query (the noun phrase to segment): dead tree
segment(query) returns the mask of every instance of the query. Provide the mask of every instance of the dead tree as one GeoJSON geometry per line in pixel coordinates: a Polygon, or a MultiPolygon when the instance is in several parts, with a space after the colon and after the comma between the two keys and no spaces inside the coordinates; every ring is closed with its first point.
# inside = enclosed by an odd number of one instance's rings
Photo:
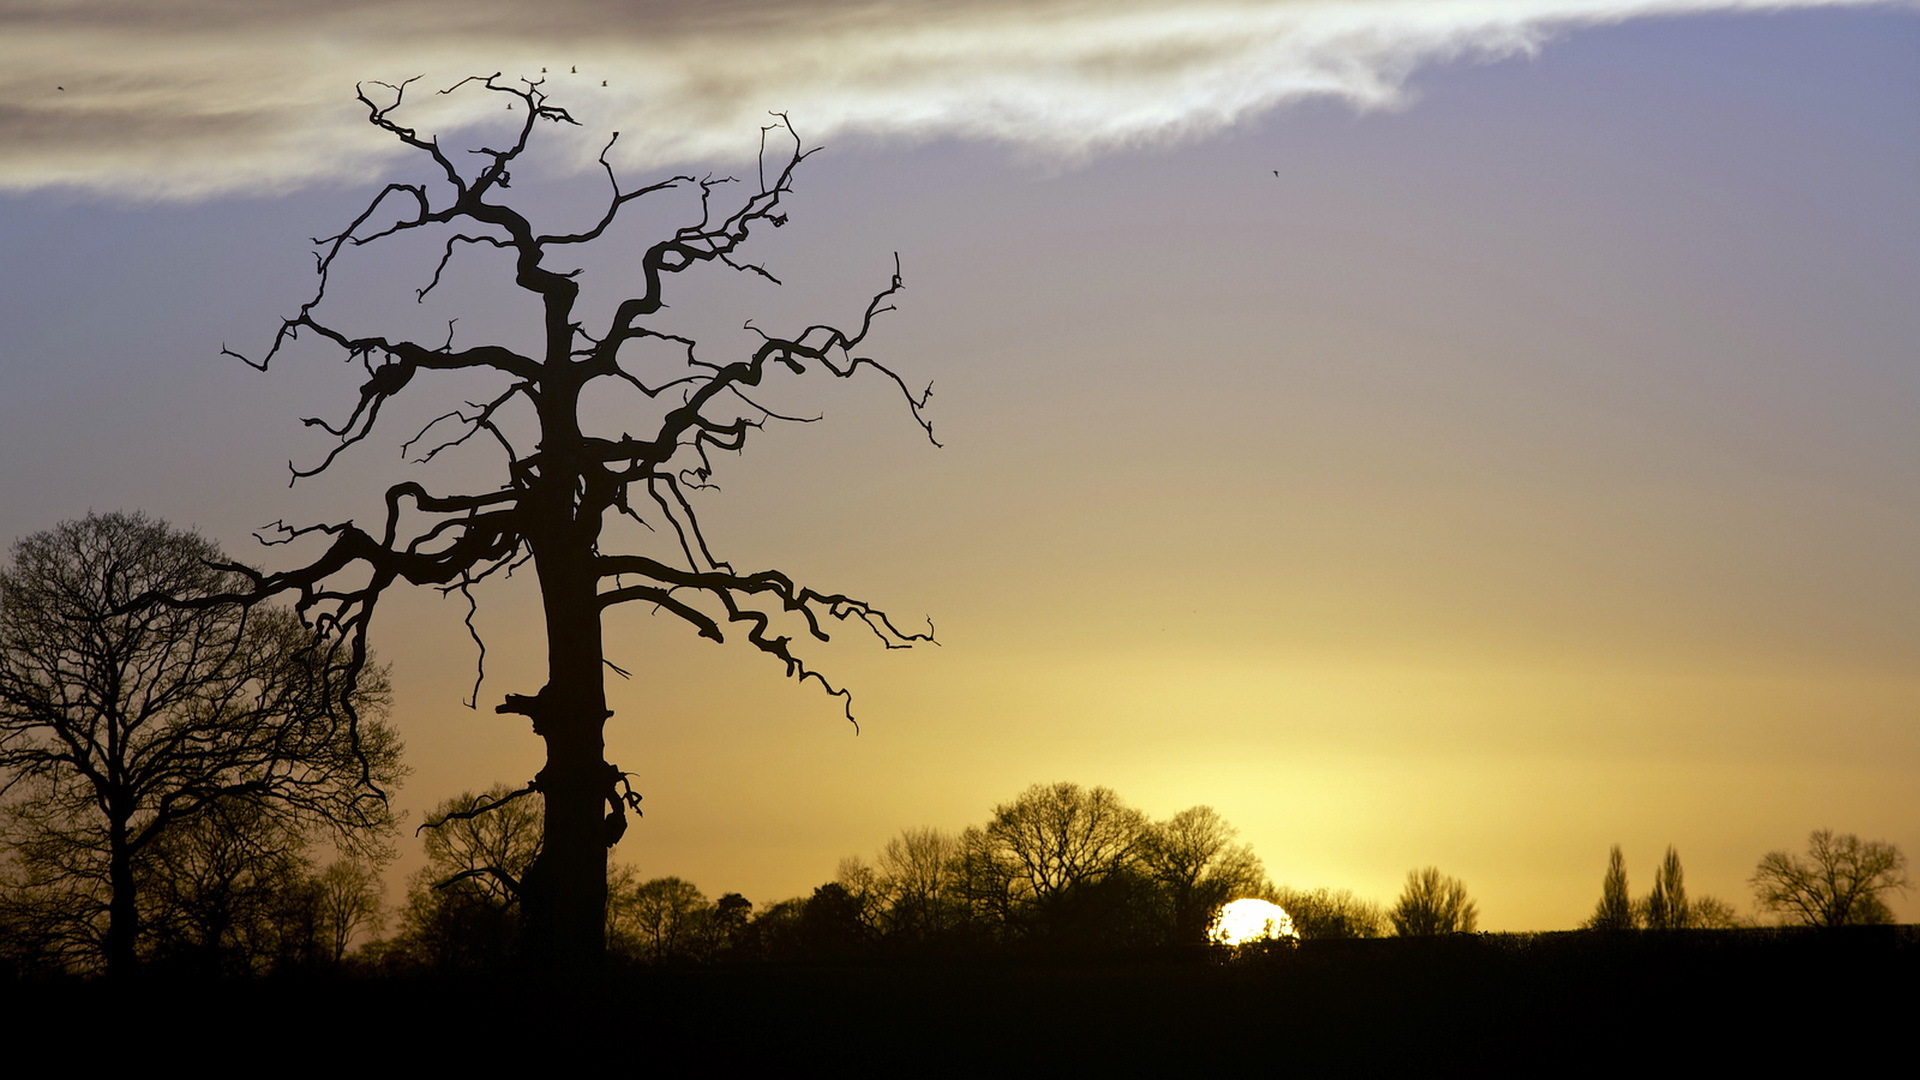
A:
{"type": "Polygon", "coordinates": [[[578,124],[536,81],[505,82],[497,75],[466,80],[441,92],[500,93],[512,109],[506,145],[453,152],[399,118],[409,84],[369,83],[357,89],[371,124],[431,160],[432,182],[387,184],[342,233],[315,241],[319,286],[258,360],[231,354],[263,370],[297,337],[315,334],[365,367],[366,379],[344,421],[307,420],[338,440],[325,458],[293,478],[315,475],[372,432],[386,404],[449,373],[481,374],[494,381],[491,397],[445,413],[409,440],[424,462],[460,445],[492,445],[503,457],[498,488],[448,495],[405,481],[385,491],[385,520],[371,530],[350,522],[281,529],[284,540],[324,533],[326,550],[304,566],[252,579],[257,594],[290,593],[310,620],[343,636],[360,658],[379,597],[398,581],[457,592],[530,561],[542,596],[549,675],[537,694],[508,694],[495,711],[525,715],[546,747],[546,763],[528,787],[545,801],[544,844],[523,885],[528,949],[549,960],[588,959],[603,952],[607,855],[639,798],[604,754],[605,694],[602,613],[617,604],[638,603],[678,617],[716,643],[737,632],[798,680],[813,680],[847,704],[848,696],[793,651],[796,632],[824,642],[833,623],[858,622],[890,649],[932,640],[931,633],[905,632],[861,598],[806,587],[776,569],[743,570],[712,554],[688,494],[709,481],[713,452],[741,450],[753,432],[782,417],[752,397],[770,376],[874,376],[891,381],[930,442],[926,391],[915,395],[891,369],[857,351],[901,284],[897,266],[851,332],[817,323],[788,338],[762,332],[746,354],[719,363],[702,358],[692,338],[650,327],[673,275],[710,263],[779,280],[738,253],[754,229],[785,224],[781,201],[808,155],[782,115],[763,131],[757,191],[726,178],[681,176],[625,189],[607,159],[617,132],[598,156],[612,190],[598,219],[576,232],[544,232],[506,200],[512,171],[538,124],[578,124]],[[538,302],[543,323],[538,354],[495,344],[430,344],[346,330],[325,311],[328,285],[345,252],[410,234],[432,234],[439,264],[415,297],[424,301],[458,253],[495,248],[511,258],[513,284],[538,302]],[[693,221],[643,249],[633,290],[591,331],[576,310],[580,272],[550,265],[553,257],[600,239],[634,200],[675,189],[698,199],[693,221]],[[614,431],[591,431],[581,418],[583,394],[607,386],[629,386],[644,409],[614,431]],[[670,542],[655,554],[603,552],[603,530],[618,514],[633,518],[670,542]]]}

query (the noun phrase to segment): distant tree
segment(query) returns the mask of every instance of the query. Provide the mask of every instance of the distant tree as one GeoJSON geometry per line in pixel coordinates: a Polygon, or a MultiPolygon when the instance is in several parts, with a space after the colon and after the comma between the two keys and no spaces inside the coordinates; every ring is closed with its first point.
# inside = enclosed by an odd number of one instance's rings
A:
{"type": "Polygon", "coordinates": [[[795,929],[801,956],[810,959],[843,959],[866,953],[873,943],[873,933],[867,921],[865,903],[836,880],[817,887],[801,908],[795,929]]]}
{"type": "Polygon", "coordinates": [[[7,797],[5,825],[23,878],[44,903],[26,903],[57,918],[53,931],[83,963],[90,955],[118,973],[135,963],[141,940],[141,882],[153,883],[155,854],[202,818],[250,816],[288,844],[319,830],[350,850],[381,851],[393,822],[385,791],[403,775],[399,741],[384,722],[388,693],[383,668],[364,666],[357,684],[347,676],[348,662],[286,610],[227,602],[190,607],[143,603],[142,597],[209,598],[241,590],[245,575],[206,540],[140,514],[92,514],[15,543],[11,567],[0,573],[0,793],[7,797]]]}
{"type": "Polygon", "coordinates": [[[141,861],[137,885],[143,927],[142,959],[182,972],[209,975],[246,975],[278,966],[306,965],[317,958],[317,925],[312,916],[310,866],[301,837],[287,833],[282,823],[243,799],[218,804],[165,833],[141,861]]]}
{"type": "Polygon", "coordinates": [[[330,963],[336,966],[342,962],[356,937],[362,933],[378,933],[383,925],[385,886],[378,864],[367,859],[349,856],[334,861],[313,878],[312,884],[321,944],[330,963]]]}
{"type": "Polygon", "coordinates": [[[428,817],[433,824],[422,830],[429,874],[436,890],[466,881],[501,908],[518,901],[526,874],[537,858],[542,838],[542,806],[506,785],[497,784],[480,796],[467,791],[440,804],[428,817]]]}
{"type": "Polygon", "coordinates": [[[1043,908],[1074,890],[1113,876],[1134,864],[1146,839],[1146,816],[1119,799],[1111,788],[1082,788],[1077,784],[1034,784],[1013,801],[998,804],[984,834],[993,854],[1007,870],[1015,904],[1043,908]]]}
{"type": "Polygon", "coordinates": [[[1287,911],[1297,932],[1303,940],[1380,937],[1384,934],[1389,924],[1386,912],[1378,905],[1356,897],[1351,891],[1319,888],[1310,891],[1283,887],[1269,891],[1272,900],[1287,911]]]}
{"type": "Polygon", "coordinates": [[[709,907],[707,899],[698,886],[677,877],[651,879],[637,887],[635,895],[635,914],[648,959],[656,962],[692,956],[695,952],[698,924],[709,907]]]}
{"type": "Polygon", "coordinates": [[[482,796],[467,791],[438,805],[428,817],[439,826],[422,830],[427,863],[412,879],[402,918],[401,952],[431,967],[461,969],[488,967],[503,962],[516,946],[523,882],[541,847],[542,806],[505,785],[496,785],[482,796]]]}
{"type": "Polygon", "coordinates": [[[1236,830],[1211,807],[1197,806],[1178,813],[1166,821],[1149,825],[1140,840],[1138,861],[1142,874],[1152,885],[1161,925],[1168,941],[1197,944],[1203,942],[1213,913],[1230,900],[1256,896],[1269,888],[1263,866],[1249,845],[1235,842],[1236,830]]]}
{"type": "Polygon", "coordinates": [[[966,916],[965,900],[961,889],[960,846],[956,838],[936,828],[907,829],[889,841],[875,859],[874,869],[885,897],[885,932],[888,939],[909,949],[942,939],[956,930],[966,916]]]}
{"type": "Polygon", "coordinates": [[[1662,862],[1656,873],[1652,890],[1644,905],[1644,925],[1650,930],[1683,929],[1691,925],[1690,908],[1685,891],[1683,873],[1675,848],[1670,845],[1662,862]]]}
{"type": "Polygon", "coordinates": [[[769,904],[752,917],[740,941],[739,953],[751,959],[780,961],[806,958],[802,940],[801,922],[808,902],[806,898],[796,897],[769,904]]]}
{"type": "Polygon", "coordinates": [[[1585,925],[1589,929],[1608,931],[1630,930],[1636,928],[1638,921],[1629,893],[1625,863],[1621,847],[1617,843],[1611,847],[1608,870],[1603,882],[1602,896],[1593,915],[1585,925]]]}
{"type": "Polygon", "coordinates": [[[1689,926],[1700,929],[1732,929],[1747,925],[1730,903],[1709,895],[1704,895],[1690,901],[1689,926]]]}
{"type": "Polygon", "coordinates": [[[709,923],[712,939],[711,958],[726,958],[739,952],[747,935],[752,916],[753,905],[739,892],[724,893],[715,901],[709,923]]]}
{"type": "Polygon", "coordinates": [[[1477,925],[1477,906],[1468,896],[1464,885],[1460,880],[1442,874],[1437,868],[1429,867],[1410,871],[1402,893],[1388,915],[1398,936],[1426,936],[1473,932],[1477,925]]]}
{"type": "Polygon", "coordinates": [[[610,861],[608,865],[608,894],[606,935],[608,955],[634,961],[642,961],[647,958],[649,944],[640,925],[637,894],[641,880],[636,870],[629,864],[610,861]]]}
{"type": "Polygon", "coordinates": [[[1894,845],[1878,841],[1863,842],[1854,834],[1835,835],[1830,829],[1820,829],[1810,835],[1807,855],[1802,857],[1778,850],[1764,856],[1750,880],[1760,907],[1809,926],[1835,927],[1844,925],[1890,923],[1894,919],[1881,894],[1908,889],[1905,855],[1894,845]]]}

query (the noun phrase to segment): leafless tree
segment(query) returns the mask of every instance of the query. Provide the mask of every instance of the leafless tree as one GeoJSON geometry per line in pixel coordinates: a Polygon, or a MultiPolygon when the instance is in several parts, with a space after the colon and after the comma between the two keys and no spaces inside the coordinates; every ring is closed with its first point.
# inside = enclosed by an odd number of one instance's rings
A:
{"type": "Polygon", "coordinates": [[[1198,805],[1148,827],[1143,837],[1138,860],[1146,877],[1157,887],[1174,941],[1198,943],[1204,940],[1208,923],[1220,906],[1236,898],[1256,896],[1269,888],[1264,868],[1249,844],[1235,843],[1236,830],[1212,808],[1198,805]]]}
{"type": "Polygon", "coordinates": [[[521,900],[525,880],[539,853],[543,828],[541,805],[506,785],[496,785],[480,796],[467,791],[438,805],[429,818],[439,824],[423,830],[427,862],[425,872],[431,888],[439,891],[467,881],[493,906],[505,908],[521,900]]]}
{"type": "Polygon", "coordinates": [[[1464,884],[1459,880],[1442,874],[1437,868],[1429,867],[1410,871],[1402,893],[1389,915],[1396,934],[1402,936],[1429,936],[1456,933],[1472,933],[1477,927],[1477,905],[1468,896],[1464,884]]]}
{"type": "Polygon", "coordinates": [[[1689,926],[1698,929],[1732,929],[1750,925],[1729,903],[1711,895],[1702,895],[1690,901],[1689,926]]]}
{"type": "Polygon", "coordinates": [[[401,918],[402,928],[397,951],[421,963],[440,968],[487,967],[504,959],[513,948],[521,919],[524,882],[540,849],[543,828],[540,802],[502,783],[479,795],[467,791],[436,806],[428,818],[442,824],[423,831],[426,865],[412,877],[401,918]]]}
{"type": "Polygon", "coordinates": [[[541,592],[547,640],[548,679],[536,694],[508,694],[496,711],[524,715],[545,744],[546,762],[530,785],[545,801],[545,841],[523,884],[531,947],[549,959],[598,956],[604,947],[607,854],[639,799],[603,752],[607,708],[601,614],[626,602],[675,616],[716,642],[735,632],[795,676],[847,697],[794,651],[796,633],[824,641],[833,622],[860,623],[890,649],[932,639],[930,633],[906,633],[863,599],[804,586],[778,570],[740,568],[713,553],[689,495],[710,483],[713,453],[741,450],[754,432],[782,416],[758,397],[784,377],[871,375],[893,383],[926,436],[925,393],[913,394],[890,368],[858,351],[901,284],[897,267],[849,331],[818,323],[786,335],[760,331],[753,346],[732,360],[705,360],[692,338],[656,326],[671,276],[709,263],[779,280],[739,254],[754,230],[786,223],[782,202],[807,154],[782,117],[762,131],[763,155],[756,185],[685,175],[627,188],[600,154],[610,189],[598,217],[581,227],[547,231],[507,200],[513,173],[537,125],[576,123],[536,82],[504,83],[498,74],[443,90],[501,96],[511,128],[462,154],[406,124],[402,107],[411,84],[365,84],[358,93],[372,125],[423,156],[433,181],[389,183],[342,232],[317,242],[318,287],[253,365],[265,369],[297,338],[312,334],[364,366],[367,380],[340,421],[308,420],[336,437],[334,449],[294,479],[316,474],[370,434],[389,403],[424,387],[491,383],[473,402],[446,410],[407,444],[424,462],[457,448],[485,447],[499,455],[498,487],[445,495],[409,480],[386,490],[386,519],[368,528],[350,520],[285,532],[324,539],[326,548],[303,567],[252,577],[250,595],[292,593],[302,613],[341,634],[359,658],[379,597],[398,581],[460,592],[530,561],[541,592]],[[352,251],[410,237],[439,253],[436,269],[415,293],[424,301],[458,255],[500,252],[510,257],[511,282],[540,308],[538,348],[419,341],[346,327],[330,310],[327,292],[352,251]],[[590,329],[582,309],[580,271],[555,262],[611,235],[618,215],[640,198],[677,191],[686,196],[687,224],[639,248],[633,289],[590,329]],[[654,554],[608,551],[618,515],[633,519],[665,542],[654,554]],[[581,408],[590,395],[598,417],[621,411],[622,421],[595,431],[581,408]]]}
{"type": "Polygon", "coordinates": [[[1074,783],[1035,784],[1011,802],[996,807],[992,818],[983,829],[969,828],[961,837],[963,874],[978,914],[1004,925],[1042,932],[1064,902],[1090,887],[1117,880],[1135,868],[1148,825],[1146,815],[1124,803],[1116,793],[1105,787],[1084,788],[1074,783]]]}
{"type": "Polygon", "coordinates": [[[678,877],[667,877],[647,881],[637,886],[632,897],[634,922],[650,959],[660,961],[685,953],[694,953],[701,919],[711,908],[699,887],[678,877]]]}
{"type": "Polygon", "coordinates": [[[1829,828],[1812,832],[1805,858],[1783,851],[1770,852],[1761,860],[1751,881],[1759,906],[1810,926],[1828,927],[1893,922],[1892,915],[1881,894],[1909,888],[1905,856],[1895,845],[1878,841],[1863,842],[1854,834],[1835,835],[1829,828]]]}
{"type": "Polygon", "coordinates": [[[875,859],[875,870],[886,899],[887,936],[913,944],[929,942],[954,929],[964,913],[958,862],[961,847],[953,836],[936,828],[907,829],[887,842],[875,859]]]}
{"type": "Polygon", "coordinates": [[[1302,940],[1369,938],[1382,936],[1388,927],[1388,917],[1380,905],[1357,897],[1349,890],[1322,887],[1310,890],[1283,887],[1272,890],[1271,899],[1289,913],[1302,940]]]}
{"type": "Polygon", "coordinates": [[[142,604],[137,598],[158,595],[201,600],[242,590],[247,581],[208,540],[136,514],[96,514],[20,540],[0,581],[0,794],[6,794],[8,833],[39,909],[62,923],[59,935],[120,972],[134,964],[140,933],[140,882],[171,840],[177,849],[194,823],[222,814],[261,823],[254,835],[297,838],[319,828],[350,849],[382,849],[393,819],[383,789],[401,777],[400,744],[383,721],[387,693],[384,672],[361,657],[358,684],[344,686],[333,645],[315,638],[289,611],[236,603],[142,604]]]}
{"type": "Polygon", "coordinates": [[[315,876],[312,883],[320,943],[332,965],[339,965],[356,937],[363,932],[379,933],[383,920],[385,887],[376,864],[366,859],[349,857],[336,860],[315,876]]]}

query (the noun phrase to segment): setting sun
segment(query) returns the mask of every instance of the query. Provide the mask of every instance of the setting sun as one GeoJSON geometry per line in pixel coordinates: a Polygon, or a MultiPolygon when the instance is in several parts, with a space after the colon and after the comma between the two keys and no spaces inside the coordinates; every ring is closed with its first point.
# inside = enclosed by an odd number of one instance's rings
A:
{"type": "Polygon", "coordinates": [[[1299,935],[1289,914],[1279,905],[1260,899],[1244,898],[1232,901],[1222,907],[1209,928],[1208,941],[1214,944],[1234,946],[1263,941],[1284,940],[1298,942],[1299,935]]]}

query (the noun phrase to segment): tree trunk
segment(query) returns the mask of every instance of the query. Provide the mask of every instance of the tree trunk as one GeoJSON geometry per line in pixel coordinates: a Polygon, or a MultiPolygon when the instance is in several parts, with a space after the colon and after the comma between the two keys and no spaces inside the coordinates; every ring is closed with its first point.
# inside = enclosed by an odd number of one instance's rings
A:
{"type": "Polygon", "coordinates": [[[136,961],[135,944],[138,932],[138,911],[127,823],[123,818],[109,821],[109,874],[110,896],[105,951],[109,977],[124,977],[133,971],[136,961]]]}
{"type": "Polygon", "coordinates": [[[605,695],[601,627],[592,541],[597,529],[576,523],[569,484],[546,506],[565,523],[536,535],[534,550],[548,633],[549,681],[536,698],[513,709],[526,712],[547,747],[547,762],[536,779],[546,807],[542,847],[521,885],[526,949],[534,962],[561,968],[597,962],[604,954],[608,834],[606,811],[613,788],[613,770],[605,761],[603,731],[608,712],[605,695]]]}

